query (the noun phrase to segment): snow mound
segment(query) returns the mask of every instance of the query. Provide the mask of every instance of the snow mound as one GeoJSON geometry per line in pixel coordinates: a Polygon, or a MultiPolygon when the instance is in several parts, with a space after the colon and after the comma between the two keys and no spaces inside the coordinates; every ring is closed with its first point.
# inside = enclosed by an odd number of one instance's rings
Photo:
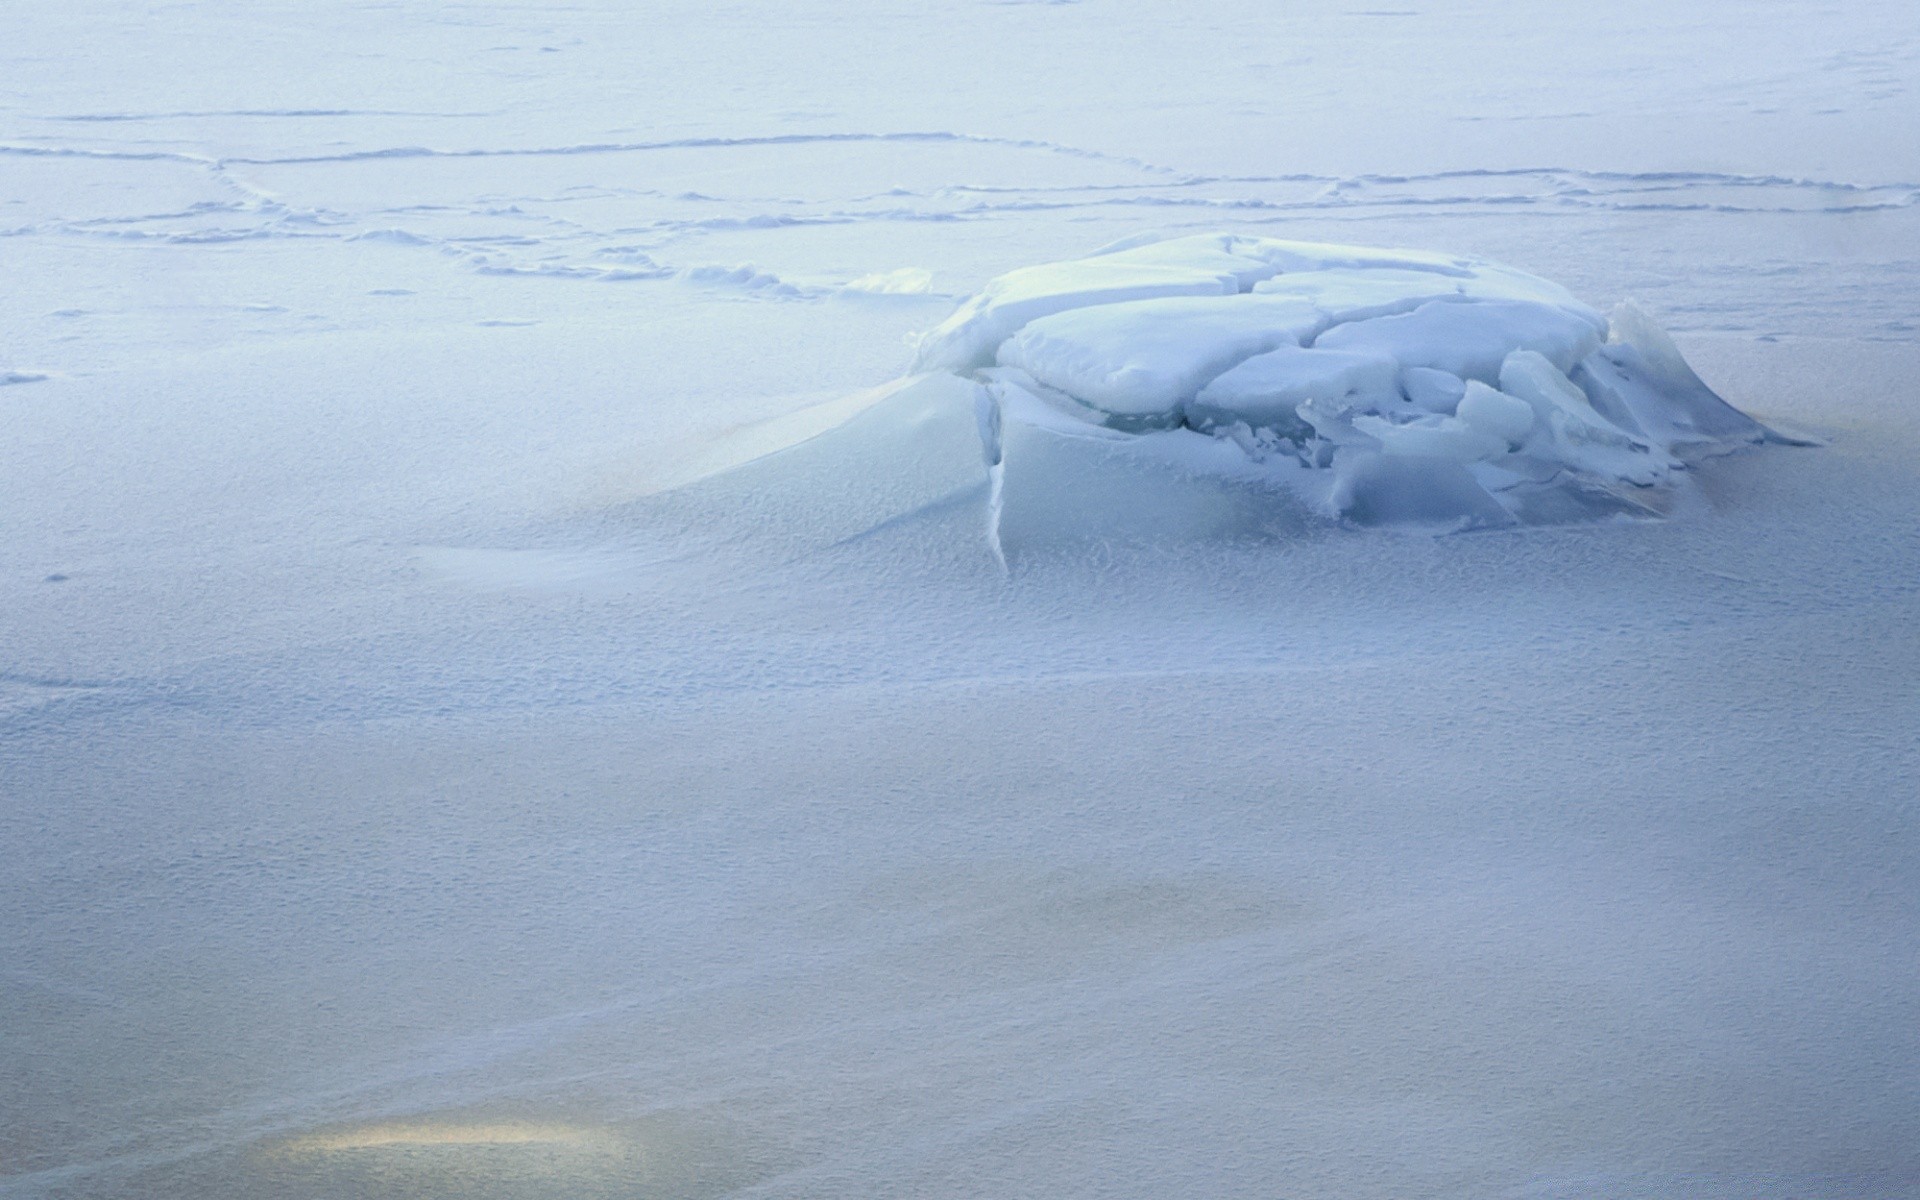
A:
{"type": "Polygon", "coordinates": [[[912,427],[978,442],[945,450],[943,462],[978,462],[985,487],[973,488],[949,469],[924,488],[902,479],[901,512],[953,509],[979,495],[993,548],[1063,537],[1202,536],[1286,523],[1282,510],[1363,524],[1447,531],[1655,515],[1668,511],[1692,461],[1779,436],[1726,403],[1696,376],[1666,333],[1630,303],[1605,317],[1550,281],[1477,259],[1218,234],[1122,243],[1080,260],[1022,268],[993,280],[920,341],[915,376],[801,456],[816,469],[890,479],[874,429],[912,427]]]}

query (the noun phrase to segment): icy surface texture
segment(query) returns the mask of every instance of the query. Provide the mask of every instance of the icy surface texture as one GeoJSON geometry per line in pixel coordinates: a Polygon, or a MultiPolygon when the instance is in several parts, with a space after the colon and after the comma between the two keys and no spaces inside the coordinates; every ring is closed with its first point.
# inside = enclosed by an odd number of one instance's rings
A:
{"type": "MultiPolygon", "coordinates": [[[[1085,460],[1147,464],[1213,485],[1280,487],[1322,514],[1362,523],[1455,530],[1663,513],[1691,461],[1776,436],[1708,389],[1655,322],[1629,303],[1605,317],[1555,284],[1487,261],[1430,254],[1213,234],[1121,243],[1080,260],[1022,268],[995,279],[922,340],[916,368],[978,381],[986,461],[1005,476],[993,482],[996,521],[1008,496],[1056,490],[1032,476],[1080,460],[1070,492],[1086,495],[1085,460]]],[[[1110,502],[1149,510],[1164,501],[1129,483],[1110,502]]]]}

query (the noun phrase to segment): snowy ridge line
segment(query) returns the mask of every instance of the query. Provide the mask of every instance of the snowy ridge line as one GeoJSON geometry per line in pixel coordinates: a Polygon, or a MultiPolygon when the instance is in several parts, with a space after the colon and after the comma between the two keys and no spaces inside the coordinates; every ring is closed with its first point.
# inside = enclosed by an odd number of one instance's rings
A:
{"type": "MultiPolygon", "coordinates": [[[[936,188],[920,191],[898,188],[885,192],[852,197],[849,202],[859,202],[898,197],[930,198],[953,193],[965,193],[986,195],[1007,194],[1062,194],[1186,188],[1203,185],[1211,181],[1203,179],[1183,178],[1163,181],[1045,185],[983,185],[960,183],[942,185],[936,188]]],[[[1305,183],[1326,181],[1322,176],[1304,176],[1289,181],[1305,183]]]]}
{"type": "Polygon", "coordinates": [[[30,146],[0,142],[0,155],[10,155],[22,157],[75,158],[117,161],[172,161],[217,171],[220,164],[215,158],[169,151],[100,150],[72,147],[50,146],[46,147],[30,146]]]}
{"type": "MultiPolygon", "coordinates": [[[[905,208],[867,210],[832,210],[815,214],[759,214],[751,216],[678,219],[663,219],[643,225],[622,226],[607,232],[612,236],[666,235],[670,237],[699,232],[717,232],[857,224],[870,221],[945,222],[964,220],[969,213],[1001,209],[925,210],[905,208]]],[[[599,231],[588,230],[586,236],[597,236],[599,231]]]]}
{"type": "MultiPolygon", "coordinates": [[[[1611,183],[1813,188],[1849,192],[1920,191],[1920,182],[1861,183],[1805,177],[1692,171],[1628,172],[1553,166],[1514,168],[1476,168],[1405,174],[1372,173],[1338,176],[1309,173],[1226,175],[1183,173],[1142,159],[1048,141],[940,131],[907,131],[890,133],[783,134],[746,137],[714,137],[548,147],[443,149],[423,146],[393,147],[336,154],[271,158],[239,156],[217,158],[175,151],[114,150],[0,143],[0,153],[26,157],[66,157],[130,161],[171,161],[218,170],[226,165],[294,165],[413,158],[541,157],[642,152],[658,150],[873,142],[942,143],[1005,146],[1117,163],[1176,178],[1135,183],[1033,186],[949,184],[937,191],[983,193],[1068,193],[1080,191],[1123,191],[1132,188],[1187,188],[1221,184],[1324,184],[1335,190],[1473,179],[1517,179],[1531,177],[1587,180],[1611,183]]],[[[928,193],[899,189],[853,200],[928,193]]],[[[364,115],[469,115],[389,113],[371,111],[364,115]]],[[[767,202],[798,202],[785,197],[769,197],[767,202]]],[[[728,197],[688,196],[720,202],[728,197]]]]}
{"type": "MultiPolygon", "coordinates": [[[[1200,197],[1138,196],[1079,201],[1036,200],[1010,203],[980,203],[957,209],[946,218],[1003,213],[1061,211],[1107,207],[1151,207],[1337,214],[1369,209],[1560,207],[1571,210],[1618,211],[1706,211],[1761,214],[1837,214],[1904,209],[1920,205],[1920,190],[1883,201],[1819,206],[1739,204],[1676,200],[1670,202],[1617,200],[1571,194],[1486,196],[1468,194],[1428,197],[1379,197],[1347,199],[1332,203],[1323,199],[1275,200],[1256,197],[1200,197]]],[[[936,219],[936,214],[922,214],[916,218],[899,217],[895,219],[936,219]]],[[[857,213],[854,219],[865,219],[869,214],[857,213]]]]}
{"type": "MultiPolygon", "coordinates": [[[[1920,190],[1920,182],[1857,183],[1802,177],[1675,171],[1639,173],[1563,167],[1462,169],[1412,174],[1366,173],[1348,176],[1305,173],[1246,175],[1188,174],[1176,179],[1134,183],[1080,184],[1034,186],[950,184],[938,191],[990,194],[1011,193],[1033,194],[1190,188],[1221,184],[1322,184],[1342,190],[1367,186],[1425,183],[1456,179],[1575,179],[1615,183],[1686,185],[1707,184],[1734,187],[1800,187],[1852,192],[1920,190]]],[[[900,190],[855,199],[872,199],[890,195],[930,195],[900,190]]]]}
{"type": "Polygon", "coordinates": [[[1644,174],[1566,169],[1531,169],[1504,171],[1452,171],[1413,176],[1355,176],[1329,185],[1320,199],[1364,206],[1416,206],[1533,203],[1618,210],[1696,210],[1741,212],[1849,212],[1908,207],[1920,201],[1920,183],[1866,184],[1776,176],[1747,176],[1697,172],[1671,172],[1644,174]],[[1771,194],[1802,192],[1845,194],[1862,200],[1795,205],[1685,199],[1691,192],[1715,189],[1771,194]],[[1425,195],[1394,194],[1397,187],[1474,180],[1537,180],[1540,186],[1506,193],[1425,195]],[[1657,195],[1673,196],[1674,200],[1635,199],[1657,195]]]}
{"type": "Polygon", "coordinates": [[[182,119],[255,118],[399,117],[462,118],[498,116],[500,111],[447,112],[371,109],[235,109],[231,110],[184,110],[180,111],[55,114],[30,114],[29,119],[68,123],[108,123],[182,119]]]}
{"type": "Polygon", "coordinates": [[[474,256],[466,265],[477,274],[506,277],[530,277],[576,279],[597,282],[617,282],[671,278],[685,272],[669,268],[603,268],[561,263],[523,264],[494,262],[482,256],[474,256]]]}
{"type": "MultiPolygon", "coordinates": [[[[1451,195],[1287,200],[1263,198],[1148,195],[1108,196],[1079,200],[982,201],[951,209],[886,208],[882,209],[835,209],[814,213],[784,213],[661,220],[609,230],[614,235],[674,235],[697,232],[852,224],[869,221],[948,222],[1007,213],[1063,211],[1109,207],[1187,208],[1215,210],[1334,213],[1363,209],[1560,207],[1572,210],[1838,214],[1903,209],[1920,205],[1920,188],[1886,200],[1819,206],[1740,204],[1704,201],[1639,201],[1577,191],[1530,195],[1451,195]]],[[[591,233],[586,226],[541,214],[540,219],[591,233]]],[[[766,202],[802,206],[811,202],[776,198],[766,202]]],[[[479,215],[498,215],[472,210],[448,210],[479,215]]],[[[1134,189],[1105,187],[1086,190],[1121,191],[1134,189]]],[[[1027,189],[1007,189],[995,194],[1016,194],[1027,189]]],[[[557,204],[565,200],[537,199],[536,203],[557,204]]],[[[1056,194],[1074,189],[1054,189],[1056,194]]]]}
{"type": "Polygon", "coordinates": [[[941,131],[906,131],[887,133],[855,132],[690,138],[639,142],[590,143],[553,147],[442,149],[421,146],[397,147],[323,155],[264,158],[237,156],[220,159],[219,164],[268,165],[294,165],[404,158],[542,157],[642,152],[661,150],[874,142],[947,143],[1004,146],[1122,164],[1157,173],[1171,173],[1171,169],[1134,158],[1047,141],[941,131]]]}
{"type": "MultiPolygon", "coordinates": [[[[429,236],[392,226],[359,228],[356,216],[322,209],[292,209],[276,202],[205,202],[174,212],[62,221],[0,230],[0,236],[25,236],[38,233],[61,233],[112,239],[185,243],[285,237],[350,241],[386,241],[398,244],[460,248],[476,245],[548,247],[563,241],[580,242],[610,236],[657,236],[672,240],[689,233],[848,225],[871,221],[952,222],[966,219],[965,213],[896,209],[794,215],[782,214],[666,220],[602,231],[556,215],[494,209],[482,210],[446,207],[435,210],[461,216],[518,216],[560,232],[544,236],[488,234],[429,236]],[[245,229],[155,230],[131,228],[145,222],[191,218],[221,213],[271,216],[270,224],[245,229]]],[[[377,210],[373,215],[386,215],[405,210],[377,210]]]]}
{"type": "Polygon", "coordinates": [[[249,213],[262,211],[257,205],[244,201],[199,201],[185,208],[165,212],[95,217],[61,223],[64,228],[87,229],[97,227],[135,224],[148,221],[176,220],[221,213],[249,213]]]}
{"type": "Polygon", "coordinates": [[[16,671],[0,670],[0,684],[37,688],[64,690],[93,690],[130,687],[129,680],[105,679],[84,679],[53,675],[45,675],[16,671]]]}
{"type": "MultiPolygon", "coordinates": [[[[650,234],[659,240],[644,253],[633,247],[593,247],[598,233],[574,231],[538,236],[425,235],[392,226],[328,228],[294,216],[278,216],[258,227],[174,230],[130,228],[124,225],[45,225],[0,231],[0,236],[59,235],[145,244],[206,245],[298,238],[312,242],[379,242],[437,250],[465,269],[496,277],[567,279],[587,283],[677,280],[697,285],[736,288],[764,300],[805,301],[867,291],[848,282],[793,282],[740,261],[663,263],[652,255],[665,246],[711,230],[672,223],[615,231],[621,235],[650,234]],[[530,259],[502,253],[516,248],[543,251],[530,259]]],[[[1721,307],[1695,314],[1706,318],[1706,325],[1682,324],[1675,328],[1751,331],[1767,327],[1736,319],[1740,310],[1721,307]]],[[[1587,209],[1557,209],[1492,206],[1479,213],[1470,208],[1455,210],[1458,216],[1530,213],[1544,217],[1574,215],[1587,209]]],[[[1347,222],[1378,219],[1394,211],[1338,206],[1316,210],[1347,222]]],[[[891,214],[885,219],[945,221],[991,219],[990,211],[964,214],[891,214]]],[[[1242,217],[1239,225],[1250,230],[1295,219],[1290,211],[1242,217]]],[[[778,227],[858,223],[859,215],[836,219],[821,218],[785,223],[778,227]]],[[[1903,326],[1898,336],[1864,335],[1865,340],[1903,342],[1912,340],[1903,326]]],[[[552,218],[535,218],[555,226],[567,224],[552,218]]],[[[1694,309],[1683,306],[1670,310],[1676,316],[1694,309]]],[[[950,295],[929,290],[920,296],[950,295]]],[[[1828,310],[1813,306],[1815,316],[1828,310]]]]}
{"type": "MultiPolygon", "coordinates": [[[[387,206],[376,191],[370,207],[344,210],[300,205],[298,184],[271,189],[248,180],[247,159],[217,160],[174,151],[7,145],[0,150],[24,157],[168,162],[207,172],[225,198],[200,201],[169,212],[125,212],[64,219],[47,214],[0,231],[0,237],[106,238],[146,245],[206,245],[282,239],[376,241],[438,249],[463,268],[485,274],[608,282],[672,280],[737,288],[763,300],[814,300],[849,291],[848,282],[831,278],[784,279],[753,266],[749,249],[692,249],[702,236],[879,222],[972,222],[1010,219],[1018,214],[1158,212],[1169,225],[1221,220],[1252,230],[1304,220],[1363,221],[1432,213],[1451,219],[1492,216],[1576,217],[1591,212],[1842,214],[1920,207],[1920,186],[1695,171],[1628,172],[1539,166],[1331,176],[1302,172],[1267,175],[1177,175],[1161,167],[1125,182],[1047,183],[1032,187],[928,180],[849,198],[710,194],[580,185],[549,195],[452,195],[449,203],[387,206]],[[679,243],[678,261],[621,260],[617,243],[628,238],[656,256],[679,243]],[[615,197],[631,201],[607,219],[588,204],[615,197]],[[403,217],[413,212],[438,214],[415,230],[403,217]]],[[[955,176],[966,169],[965,147],[978,144],[1023,146],[1105,159],[1099,152],[946,131],[937,132],[785,134],[740,139],[710,138],[635,144],[635,148],[928,144],[936,164],[950,152],[955,176]]],[[[583,153],[595,147],[496,151],[407,149],[284,161],[583,153]]]]}
{"type": "Polygon", "coordinates": [[[1904,209],[1920,204],[1920,192],[1914,192],[1901,199],[1872,203],[1833,205],[1816,208],[1800,208],[1788,206],[1746,206],[1734,204],[1630,202],[1583,204],[1575,198],[1555,198],[1571,207],[1585,207],[1620,212],[1652,211],[1657,212],[1714,212],[1734,214],[1811,213],[1836,215],[1904,209]]]}
{"type": "MultiPolygon", "coordinates": [[[[834,209],[811,215],[771,214],[661,221],[621,228],[622,233],[765,227],[875,220],[950,220],[976,214],[1060,210],[1109,206],[1150,206],[1330,212],[1360,207],[1408,207],[1562,205],[1572,208],[1630,211],[1853,212],[1905,208],[1920,203],[1920,185],[1867,185],[1763,177],[1701,176],[1693,183],[1761,189],[1804,188],[1860,194],[1895,193],[1884,200],[1819,206],[1717,204],[1704,201],[1634,201],[1627,198],[1660,190],[1683,195],[1687,186],[1610,191],[1565,186],[1524,194],[1477,194],[1465,192],[1434,196],[1352,196],[1351,189],[1370,185],[1365,177],[1335,178],[1305,175],[1272,177],[1275,182],[1326,184],[1319,196],[1288,200],[1251,196],[1172,196],[1152,193],[1206,186],[1205,180],[1023,187],[954,184],[916,193],[900,189],[851,198],[850,204],[908,196],[924,200],[952,194],[1053,196],[1062,198],[1000,202],[983,200],[954,209],[930,210],[901,207],[882,209],[834,209]],[[1063,198],[1083,193],[1101,193],[1096,197],[1078,200],[1063,198]]],[[[815,202],[786,197],[703,197],[699,199],[720,203],[753,202],[803,207],[815,202]]],[[[1448,172],[1422,177],[1397,177],[1411,183],[1471,177],[1493,173],[1448,172]]],[[[1563,177],[1597,179],[1603,175],[1565,171],[1563,177]]],[[[530,198],[542,204],[566,203],[566,197],[530,198]]],[[[1510,172],[1505,177],[1525,177],[1539,172],[1510,172]]]]}
{"type": "Polygon", "coordinates": [[[1370,209],[1562,207],[1571,210],[1620,211],[1709,211],[1734,213],[1835,214],[1902,209],[1920,205],[1920,189],[1879,202],[1817,206],[1738,204],[1675,200],[1670,202],[1617,200],[1564,193],[1536,195],[1472,195],[1376,197],[1327,199],[1275,200],[1257,197],[1218,197],[1138,196],[1068,201],[1037,200],[1008,203],[981,202],[954,211],[961,216],[1115,207],[1146,207],[1329,213],[1370,209]]]}
{"type": "MultiPolygon", "coordinates": [[[[1861,184],[1777,175],[1749,175],[1713,172],[1672,171],[1650,172],[1626,172],[1564,167],[1530,167],[1526,168],[1474,168],[1402,175],[1368,173],[1345,177],[1347,181],[1357,184],[1425,182],[1446,179],[1526,177],[1531,176],[1568,176],[1618,182],[1654,182],[1709,183],[1746,186],[1804,186],[1856,190],[1920,188],[1920,183],[1890,182],[1879,184],[1861,184]]],[[[1293,181],[1304,177],[1277,176],[1273,177],[1219,177],[1218,182],[1293,181]]]]}
{"type": "MultiPolygon", "coordinates": [[[[11,735],[56,726],[79,715],[138,710],[203,709],[203,701],[190,692],[184,682],[165,679],[67,680],[0,673],[0,732],[11,735]]],[[[5,1194],[10,1179],[0,1174],[0,1196],[5,1194]]],[[[0,762],[7,761],[9,754],[0,750],[0,762]]]]}
{"type": "Polygon", "coordinates": [[[331,233],[296,230],[272,226],[243,229],[210,229],[179,231],[158,231],[134,229],[88,228],[61,226],[63,232],[109,240],[174,244],[211,244],[242,241],[279,239],[347,240],[331,233]]]}
{"type": "Polygon", "coordinates": [[[930,297],[952,299],[948,294],[913,288],[894,291],[864,285],[870,276],[841,283],[797,283],[748,263],[723,264],[709,263],[675,266],[662,264],[644,254],[635,254],[626,262],[608,265],[550,260],[532,263],[504,261],[490,254],[451,242],[438,245],[442,252],[478,274],[503,277],[531,277],[565,279],[602,283],[668,280],[699,287],[726,288],[776,300],[815,300],[848,295],[930,297]]]}

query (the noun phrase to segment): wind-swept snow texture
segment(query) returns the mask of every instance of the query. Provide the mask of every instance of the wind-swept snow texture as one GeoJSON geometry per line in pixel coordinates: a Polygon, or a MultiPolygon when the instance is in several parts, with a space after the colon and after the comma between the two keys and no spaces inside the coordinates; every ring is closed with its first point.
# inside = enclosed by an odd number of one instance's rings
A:
{"type": "Polygon", "coordinates": [[[1913,0],[1077,0],[14,0],[0,4],[0,1200],[1920,1200],[1920,45],[1913,0]],[[1699,456],[1756,436],[1709,388],[1770,429],[1819,437],[1822,449],[1699,456]],[[1320,243],[1447,248],[1451,255],[1327,251],[1320,243]]]}

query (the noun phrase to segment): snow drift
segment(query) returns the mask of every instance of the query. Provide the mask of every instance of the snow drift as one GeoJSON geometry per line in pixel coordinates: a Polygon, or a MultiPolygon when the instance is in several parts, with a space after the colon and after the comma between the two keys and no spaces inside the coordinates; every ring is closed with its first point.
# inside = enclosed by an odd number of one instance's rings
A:
{"type": "Polygon", "coordinates": [[[1556,284],[1485,260],[1219,234],[1121,242],[1083,259],[1022,268],[993,280],[920,341],[914,375],[876,393],[873,402],[781,464],[779,486],[810,479],[811,519],[835,539],[913,514],[981,505],[992,547],[1060,539],[1220,535],[1321,518],[1439,532],[1663,514],[1692,461],[1780,436],[1728,404],[1698,378],[1666,333],[1631,303],[1604,317],[1556,284]]]}

